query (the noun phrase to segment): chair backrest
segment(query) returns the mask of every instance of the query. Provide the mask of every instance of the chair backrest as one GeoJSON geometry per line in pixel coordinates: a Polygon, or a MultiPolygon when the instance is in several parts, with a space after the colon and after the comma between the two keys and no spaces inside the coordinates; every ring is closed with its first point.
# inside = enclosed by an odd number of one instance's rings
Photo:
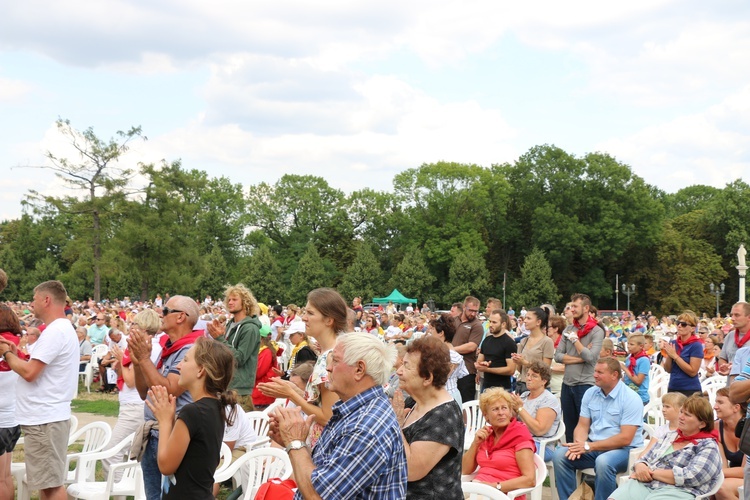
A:
{"type": "Polygon", "coordinates": [[[711,490],[704,495],[697,496],[695,500],[707,500],[717,493],[719,489],[720,489],[724,482],[724,476],[723,471],[720,470],[717,478],[716,478],[711,490]]]}
{"type": "Polygon", "coordinates": [[[462,408],[466,425],[465,429],[464,450],[465,451],[469,448],[477,430],[486,425],[486,421],[482,413],[477,400],[462,403],[462,408]]]}
{"type": "Polygon", "coordinates": [[[466,498],[470,500],[509,500],[509,497],[500,491],[486,484],[471,482],[462,482],[462,490],[466,498]]]}
{"type": "Polygon", "coordinates": [[[70,435],[77,431],[78,427],[78,419],[75,415],[71,414],[70,419],[70,435]]]}
{"type": "Polygon", "coordinates": [[[270,416],[274,411],[277,407],[283,406],[286,402],[287,400],[283,398],[277,398],[272,404],[265,408],[262,412],[270,416]]]}
{"type": "Polygon", "coordinates": [[[268,434],[270,423],[269,415],[261,411],[252,411],[245,414],[248,420],[252,426],[257,436],[262,437],[267,436],[268,434]]]}
{"type": "Polygon", "coordinates": [[[536,454],[543,458],[545,454],[544,451],[546,447],[549,443],[554,443],[560,441],[565,435],[565,428],[564,421],[560,420],[557,431],[552,437],[545,439],[539,439],[539,447],[536,451],[536,454]]]}
{"type": "Polygon", "coordinates": [[[214,475],[220,474],[230,466],[232,461],[232,451],[226,443],[222,442],[220,452],[220,463],[219,467],[215,471],[214,475]]]}
{"type": "MultiPolygon", "coordinates": [[[[702,391],[708,394],[709,401],[712,407],[713,407],[715,403],[718,390],[722,388],[727,386],[727,381],[726,376],[715,376],[709,377],[705,379],[701,382],[702,391]]],[[[714,409],[714,416],[716,419],[716,413],[714,409]]]]}
{"type": "Polygon", "coordinates": [[[78,442],[82,439],[83,441],[81,450],[66,454],[68,463],[75,460],[76,464],[72,474],[69,473],[70,480],[93,481],[95,474],[95,461],[81,461],[80,457],[86,455],[102,451],[111,439],[112,429],[106,422],[91,422],[69,436],[68,447],[78,442]],[[79,472],[79,466],[87,468],[79,472]]]}
{"type": "Polygon", "coordinates": [[[92,363],[96,359],[100,358],[107,354],[109,347],[105,344],[98,344],[92,348],[91,361],[92,363]]]}
{"type": "Polygon", "coordinates": [[[645,419],[645,423],[649,424],[655,428],[667,423],[662,412],[662,404],[660,399],[656,400],[651,400],[648,404],[644,406],[643,413],[645,419]]]}
{"type": "Polygon", "coordinates": [[[547,469],[546,464],[542,456],[534,453],[534,462],[536,469],[536,478],[535,485],[534,489],[539,488],[541,489],[547,476],[547,469]]]}
{"type": "Polygon", "coordinates": [[[245,472],[242,487],[244,494],[242,499],[249,500],[253,500],[260,486],[271,478],[279,478],[283,480],[289,478],[293,472],[291,463],[287,453],[282,450],[271,448],[261,448],[263,449],[252,450],[246,453],[242,458],[246,460],[243,466],[245,472]]]}

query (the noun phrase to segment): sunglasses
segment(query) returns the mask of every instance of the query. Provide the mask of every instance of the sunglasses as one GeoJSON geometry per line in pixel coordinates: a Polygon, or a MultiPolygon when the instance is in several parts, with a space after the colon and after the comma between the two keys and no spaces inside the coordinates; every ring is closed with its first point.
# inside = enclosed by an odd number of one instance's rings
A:
{"type": "Polygon", "coordinates": [[[677,326],[686,327],[692,327],[694,326],[686,322],[682,321],[677,321],[676,324],[677,326]]]}
{"type": "Polygon", "coordinates": [[[188,316],[190,315],[184,311],[181,310],[171,309],[165,306],[162,311],[163,311],[163,316],[166,316],[172,313],[185,313],[187,317],[188,316]]]}

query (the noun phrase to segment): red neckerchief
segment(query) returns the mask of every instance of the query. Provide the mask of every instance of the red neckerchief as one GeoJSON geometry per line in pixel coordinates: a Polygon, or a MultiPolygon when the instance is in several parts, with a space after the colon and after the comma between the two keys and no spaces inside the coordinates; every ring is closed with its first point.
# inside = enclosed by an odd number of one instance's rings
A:
{"type": "MultiPolygon", "coordinates": [[[[123,358],[121,363],[121,367],[125,367],[129,366],[132,362],[128,348],[123,353],[123,358]]],[[[123,390],[124,384],[124,380],[121,374],[118,378],[116,384],[119,392],[123,390]]]]}
{"type": "Polygon", "coordinates": [[[648,354],[642,349],[638,354],[634,355],[631,354],[629,358],[628,369],[631,375],[635,376],[635,371],[637,360],[644,357],[648,357],[648,354]]]}
{"type": "Polygon", "coordinates": [[[676,343],[676,355],[680,355],[684,347],[688,345],[696,342],[700,342],[700,341],[699,337],[693,334],[683,343],[679,337],[677,338],[676,343]]]}
{"type": "Polygon", "coordinates": [[[560,334],[558,334],[557,338],[554,342],[554,347],[557,348],[563,336],[560,334]]]}
{"type": "Polygon", "coordinates": [[[593,328],[597,326],[598,322],[593,316],[589,315],[589,316],[583,328],[578,321],[574,319],[573,323],[577,330],[577,335],[580,340],[593,330],[593,328]]]}
{"type": "MultiPolygon", "coordinates": [[[[17,346],[19,345],[20,338],[16,335],[10,332],[0,332],[0,337],[11,342],[17,346]]],[[[4,358],[0,358],[0,372],[6,372],[11,371],[10,365],[6,362],[4,358]]],[[[29,359],[29,356],[21,351],[17,350],[16,354],[19,359],[25,360],[29,359]]]]}
{"type": "Polygon", "coordinates": [[[512,418],[499,440],[495,441],[495,435],[494,431],[490,429],[489,435],[482,445],[490,456],[495,450],[508,448],[512,448],[521,443],[527,441],[533,441],[533,438],[525,424],[522,423],[515,418],[512,418]]]}
{"type": "Polygon", "coordinates": [[[739,329],[735,329],[735,332],[734,337],[735,343],[738,349],[744,346],[750,339],[750,329],[746,332],[742,338],[741,340],[740,338],[740,334],[739,329]]]}
{"type": "Polygon", "coordinates": [[[696,445],[698,440],[703,439],[713,439],[719,442],[718,431],[715,428],[712,432],[700,431],[697,433],[689,436],[685,436],[680,429],[678,429],[676,438],[673,442],[673,444],[681,442],[688,441],[695,445],[696,445]]]}
{"type": "Polygon", "coordinates": [[[170,344],[168,335],[164,335],[160,341],[162,348],[161,356],[157,365],[157,369],[161,369],[164,362],[170,355],[176,352],[186,345],[190,345],[194,343],[196,339],[204,335],[204,330],[195,330],[174,342],[170,344]]]}

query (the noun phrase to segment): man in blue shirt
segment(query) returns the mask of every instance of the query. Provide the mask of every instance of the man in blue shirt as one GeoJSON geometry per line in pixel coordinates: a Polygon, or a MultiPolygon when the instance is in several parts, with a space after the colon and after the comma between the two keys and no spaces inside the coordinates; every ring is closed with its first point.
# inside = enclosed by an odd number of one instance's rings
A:
{"type": "Polygon", "coordinates": [[[626,471],[631,448],[644,446],[641,430],[643,418],[643,405],[639,396],[622,382],[619,361],[614,358],[600,358],[595,365],[594,374],[595,387],[588,389],[583,396],[579,421],[574,431],[574,439],[572,443],[566,443],[556,450],[553,460],[557,491],[560,498],[569,498],[576,487],[576,470],[591,468],[595,468],[595,500],[606,500],[616,488],[616,474],[626,471]]]}
{"type": "Polygon", "coordinates": [[[374,336],[355,334],[340,335],[328,361],[329,388],[341,398],[333,406],[331,416],[311,454],[305,442],[314,417],[303,419],[298,409],[277,409],[271,420],[271,437],[286,448],[291,460],[298,489],[294,499],[323,499],[328,500],[349,499],[399,500],[406,497],[407,465],[401,431],[389,400],[383,390],[396,356],[395,347],[383,343],[374,336]]]}

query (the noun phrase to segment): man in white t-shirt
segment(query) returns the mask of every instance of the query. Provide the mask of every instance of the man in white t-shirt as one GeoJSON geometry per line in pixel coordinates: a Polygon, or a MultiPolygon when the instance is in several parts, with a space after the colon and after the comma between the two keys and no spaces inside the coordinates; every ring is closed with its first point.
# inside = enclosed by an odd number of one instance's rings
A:
{"type": "Polygon", "coordinates": [[[66,473],[67,444],[70,430],[71,402],[76,393],[79,365],[79,347],[76,332],[64,312],[67,293],[62,283],[58,281],[47,281],[35,287],[32,305],[35,316],[42,320],[47,326],[43,334],[36,343],[30,361],[23,361],[18,357],[16,345],[0,339],[0,353],[13,371],[19,374],[16,409],[18,422],[22,425],[25,442],[25,458],[28,483],[31,490],[40,490],[42,499],[68,499],[63,483],[66,473]]]}

